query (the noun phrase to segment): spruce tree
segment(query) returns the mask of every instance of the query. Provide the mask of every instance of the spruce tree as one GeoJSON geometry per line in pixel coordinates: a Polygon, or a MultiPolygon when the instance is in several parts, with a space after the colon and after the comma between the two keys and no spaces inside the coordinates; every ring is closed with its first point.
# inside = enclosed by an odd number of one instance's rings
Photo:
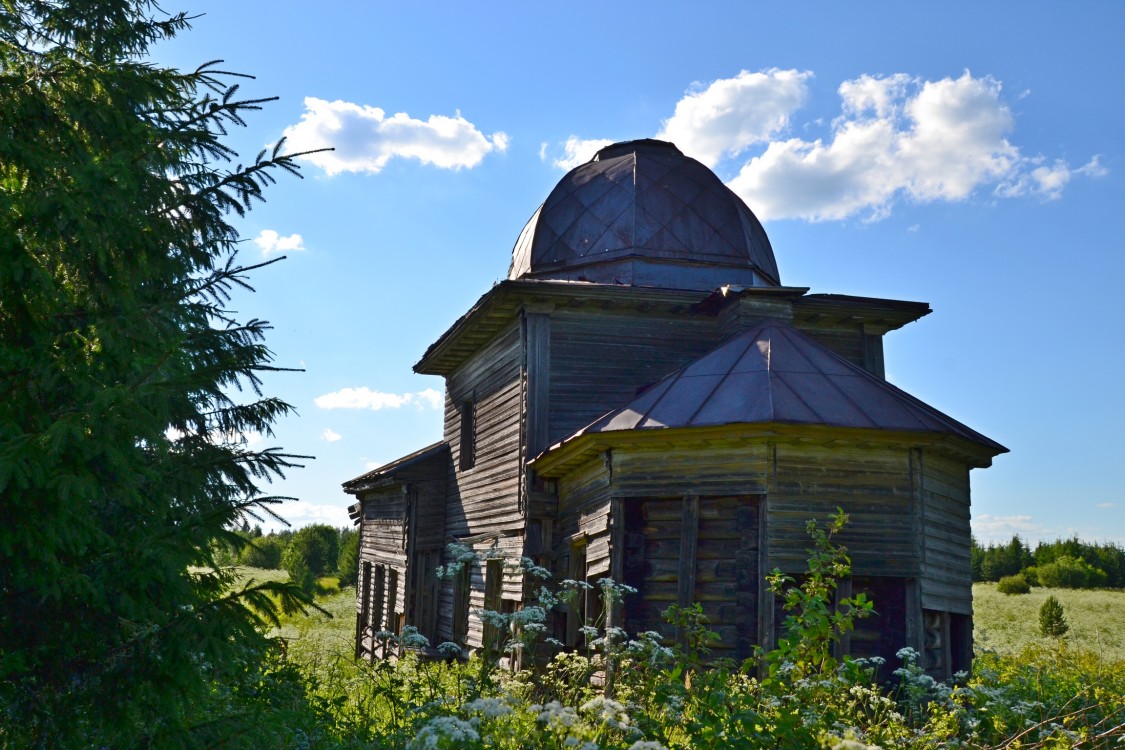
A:
{"type": "Polygon", "coordinates": [[[251,450],[242,436],[252,432],[271,435],[271,425],[291,407],[260,392],[260,374],[273,368],[263,320],[239,320],[226,308],[231,290],[248,286],[248,271],[236,258],[239,236],[230,219],[247,211],[278,172],[297,173],[294,156],[275,149],[239,166],[222,136],[264,101],[240,99],[234,77],[211,63],[189,73],[160,67],[146,58],[151,45],[188,29],[185,14],[166,15],[152,0],[0,0],[0,520],[0,746],[86,747],[191,744],[194,702],[229,671],[245,668],[265,646],[260,626],[278,614],[267,592],[289,609],[301,603],[294,586],[236,586],[229,571],[214,569],[214,542],[245,543],[229,530],[269,510],[261,485],[294,465],[295,457],[276,449],[251,450]]]}
{"type": "Polygon", "coordinates": [[[1041,634],[1045,637],[1060,638],[1069,631],[1069,625],[1065,617],[1063,608],[1060,602],[1052,595],[1045,600],[1039,611],[1039,625],[1041,634]]]}

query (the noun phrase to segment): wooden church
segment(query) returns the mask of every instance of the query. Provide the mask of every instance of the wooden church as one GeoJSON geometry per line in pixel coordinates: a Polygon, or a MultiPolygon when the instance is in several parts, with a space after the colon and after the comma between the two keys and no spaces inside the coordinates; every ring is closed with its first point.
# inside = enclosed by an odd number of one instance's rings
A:
{"type": "MultiPolygon", "coordinates": [[[[481,646],[484,628],[475,610],[515,611],[524,605],[524,582],[499,559],[530,557],[560,576],[592,581],[608,576],[637,588],[614,617],[630,633],[654,629],[673,635],[659,615],[668,605],[700,603],[723,644],[715,653],[740,658],[774,643],[784,615],[763,580],[775,568],[798,576],[805,569],[808,519],[824,520],[839,506],[851,517],[841,538],[854,563],[843,592],[867,592],[879,615],[861,622],[844,647],[855,656],[881,655],[891,663],[898,648],[913,646],[936,677],[968,668],[971,660],[970,469],[987,467],[1005,448],[885,381],[882,336],[930,313],[927,303],[826,294],[781,284],[771,244],[755,215],[711,170],[664,141],[642,140],[610,145],[563,178],[528,222],[514,246],[509,273],[429,347],[414,370],[445,377],[444,440],[344,483],[361,536],[356,638],[357,655],[372,656],[375,632],[414,625],[433,642],[454,641],[467,653],[481,646]],[[445,580],[434,574],[452,541],[483,552],[486,559],[445,580]]],[[[576,645],[576,613],[555,612],[554,636],[576,645]]]]}

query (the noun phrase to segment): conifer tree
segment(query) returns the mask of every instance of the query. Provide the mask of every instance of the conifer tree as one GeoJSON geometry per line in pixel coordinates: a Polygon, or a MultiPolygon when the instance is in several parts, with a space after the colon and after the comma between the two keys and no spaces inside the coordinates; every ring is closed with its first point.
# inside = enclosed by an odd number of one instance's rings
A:
{"type": "Polygon", "coordinates": [[[1045,600],[1039,611],[1039,625],[1041,634],[1045,637],[1060,638],[1069,631],[1069,625],[1065,617],[1064,610],[1060,602],[1052,595],[1045,600]]]}
{"type": "Polygon", "coordinates": [[[278,614],[267,593],[276,595],[285,609],[300,606],[302,595],[287,585],[235,586],[229,571],[213,570],[213,542],[246,543],[230,529],[269,510],[262,483],[292,467],[296,458],[277,449],[251,450],[242,436],[255,431],[269,437],[274,421],[291,411],[286,402],[261,394],[259,376],[272,367],[264,320],[239,320],[226,308],[231,290],[248,286],[247,271],[236,259],[238,233],[228,219],[249,209],[278,172],[297,173],[293,155],[276,148],[242,167],[222,136],[264,101],[240,99],[232,76],[212,62],[187,73],[154,65],[146,58],[151,45],[188,29],[185,14],[167,15],[152,0],[0,0],[0,630],[0,746],[86,747],[190,744],[193,702],[226,670],[238,670],[264,646],[259,626],[278,614]]]}

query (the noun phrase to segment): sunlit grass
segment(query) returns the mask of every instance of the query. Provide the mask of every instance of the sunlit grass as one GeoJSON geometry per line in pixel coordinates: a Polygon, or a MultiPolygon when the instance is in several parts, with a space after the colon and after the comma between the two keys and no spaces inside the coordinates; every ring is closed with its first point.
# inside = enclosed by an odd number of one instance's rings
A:
{"type": "Polygon", "coordinates": [[[1039,632],[1038,611],[1048,596],[1054,595],[1063,606],[1070,630],[1066,637],[1072,644],[1099,653],[1105,660],[1125,660],[1125,590],[1084,590],[1033,588],[1028,595],[1007,595],[997,592],[995,583],[974,584],[974,639],[977,645],[1008,653],[1017,652],[1026,645],[1044,641],[1039,632]]]}

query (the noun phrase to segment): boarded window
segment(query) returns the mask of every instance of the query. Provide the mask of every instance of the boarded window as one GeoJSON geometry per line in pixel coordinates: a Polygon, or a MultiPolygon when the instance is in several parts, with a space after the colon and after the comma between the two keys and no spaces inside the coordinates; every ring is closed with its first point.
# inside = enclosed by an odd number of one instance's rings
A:
{"type": "MultiPolygon", "coordinates": [[[[503,573],[503,561],[499,559],[488,559],[485,565],[485,581],[484,610],[496,612],[501,612],[501,596],[503,573]]],[[[500,640],[505,636],[495,626],[486,622],[484,626],[484,648],[492,650],[502,650],[503,644],[500,640]]]]}
{"type": "Polygon", "coordinates": [[[387,598],[387,612],[389,613],[387,621],[387,629],[397,635],[399,631],[398,592],[398,583],[399,575],[398,571],[392,568],[389,572],[389,576],[387,598]]]}
{"type": "Polygon", "coordinates": [[[365,561],[362,565],[362,570],[360,582],[360,604],[357,616],[355,640],[355,652],[356,658],[363,657],[368,647],[364,644],[369,625],[371,597],[371,563],[365,561]]]}
{"type": "Polygon", "coordinates": [[[463,562],[453,579],[453,597],[452,632],[454,642],[460,645],[465,645],[467,641],[471,569],[469,562],[463,562]]]}
{"type": "Polygon", "coordinates": [[[471,400],[464,400],[461,406],[459,460],[459,468],[463,471],[473,468],[475,464],[475,406],[471,400]]]}

